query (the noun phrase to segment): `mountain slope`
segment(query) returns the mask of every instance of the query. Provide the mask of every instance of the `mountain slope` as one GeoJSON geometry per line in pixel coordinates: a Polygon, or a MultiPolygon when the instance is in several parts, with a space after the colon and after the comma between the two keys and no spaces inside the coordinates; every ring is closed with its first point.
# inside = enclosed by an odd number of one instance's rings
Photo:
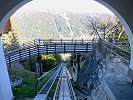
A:
{"type": "Polygon", "coordinates": [[[79,13],[63,12],[55,14],[54,13],[46,12],[38,12],[36,13],[20,13],[22,14],[12,16],[11,19],[13,25],[13,29],[16,30],[19,35],[18,36],[20,40],[20,42],[23,42],[32,40],[41,38],[42,39],[79,39],[87,39],[92,38],[90,34],[92,30],[91,31],[89,24],[90,26],[90,17],[94,16],[98,16],[100,19],[104,17],[106,19],[112,15],[104,14],[87,14],[79,13]]]}

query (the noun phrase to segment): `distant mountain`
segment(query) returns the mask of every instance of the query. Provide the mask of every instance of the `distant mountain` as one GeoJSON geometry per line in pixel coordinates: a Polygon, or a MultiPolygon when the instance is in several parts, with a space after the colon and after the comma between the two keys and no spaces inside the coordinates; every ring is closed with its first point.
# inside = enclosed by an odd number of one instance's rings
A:
{"type": "Polygon", "coordinates": [[[11,19],[13,26],[13,27],[19,34],[20,43],[21,42],[23,42],[32,40],[40,38],[43,39],[80,39],[87,39],[92,38],[90,34],[92,30],[91,31],[89,24],[90,26],[90,18],[94,16],[96,16],[100,18],[100,19],[104,19],[104,20],[110,17],[114,17],[112,15],[104,14],[93,13],[89,14],[85,13],[79,13],[63,12],[55,14],[56,13],[44,12],[38,12],[36,13],[20,13],[22,14],[12,16],[11,19]]]}

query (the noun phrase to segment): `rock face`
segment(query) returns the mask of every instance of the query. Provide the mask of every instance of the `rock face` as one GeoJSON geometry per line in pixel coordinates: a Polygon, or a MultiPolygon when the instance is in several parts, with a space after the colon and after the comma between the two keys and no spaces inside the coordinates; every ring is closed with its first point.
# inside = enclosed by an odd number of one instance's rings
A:
{"type": "Polygon", "coordinates": [[[127,81],[126,77],[128,70],[128,65],[119,61],[119,60],[114,59],[112,60],[109,52],[102,48],[98,48],[96,44],[96,50],[94,50],[86,56],[85,64],[84,65],[78,74],[77,82],[76,83],[79,88],[80,86],[80,89],[86,91],[89,95],[89,97],[93,100],[122,100],[123,98],[124,97],[124,100],[132,100],[133,97],[131,96],[133,95],[129,94],[133,92],[130,92],[132,87],[128,81],[127,81]],[[123,90],[127,89],[126,90],[130,91],[128,92],[123,90]],[[125,95],[123,96],[123,94],[127,94],[125,95]],[[130,99],[127,98],[130,97],[130,99]]]}
{"type": "Polygon", "coordinates": [[[94,90],[95,86],[96,88],[99,83],[99,79],[102,77],[102,73],[101,73],[103,69],[103,67],[102,60],[100,56],[96,50],[93,50],[92,52],[87,55],[86,56],[85,64],[83,68],[82,68],[78,74],[77,83],[77,85],[79,85],[81,89],[85,90],[87,93],[91,94],[91,91],[94,90]]]}

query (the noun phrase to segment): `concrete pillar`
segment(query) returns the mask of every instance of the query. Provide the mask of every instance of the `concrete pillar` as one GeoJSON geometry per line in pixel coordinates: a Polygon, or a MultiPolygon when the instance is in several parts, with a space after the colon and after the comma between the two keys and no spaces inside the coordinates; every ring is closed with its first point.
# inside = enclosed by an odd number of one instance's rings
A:
{"type": "Polygon", "coordinates": [[[0,38],[0,100],[12,100],[13,98],[13,96],[11,87],[9,77],[7,68],[5,59],[3,49],[1,37],[0,38]]]}

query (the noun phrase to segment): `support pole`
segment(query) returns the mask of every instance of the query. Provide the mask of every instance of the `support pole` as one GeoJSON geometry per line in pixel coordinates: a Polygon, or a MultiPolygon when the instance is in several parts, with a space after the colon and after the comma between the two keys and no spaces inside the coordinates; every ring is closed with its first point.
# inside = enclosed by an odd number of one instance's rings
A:
{"type": "Polygon", "coordinates": [[[11,88],[10,81],[7,68],[6,62],[3,49],[1,37],[0,38],[0,100],[9,100],[13,99],[12,89],[11,88]]]}
{"type": "Polygon", "coordinates": [[[73,38],[72,40],[72,45],[73,43],[73,38]]]}
{"type": "Polygon", "coordinates": [[[43,74],[42,67],[42,62],[41,58],[42,60],[40,53],[39,45],[37,45],[38,52],[37,57],[37,61],[36,61],[39,65],[39,72],[40,70],[39,74],[40,73],[39,77],[43,74]]]}
{"type": "Polygon", "coordinates": [[[56,53],[56,42],[55,44],[55,55],[56,53]]]}
{"type": "Polygon", "coordinates": [[[46,44],[46,54],[48,54],[48,44],[46,44]]]}
{"type": "Polygon", "coordinates": [[[8,57],[9,61],[9,68],[11,68],[11,64],[10,53],[8,57]]]}
{"type": "Polygon", "coordinates": [[[88,51],[88,42],[86,45],[86,54],[88,51]]]}
{"type": "Polygon", "coordinates": [[[83,43],[83,38],[82,40],[82,45],[83,43]]]}
{"type": "Polygon", "coordinates": [[[81,54],[77,54],[77,59],[76,57],[77,61],[78,71],[79,74],[80,68],[80,62],[81,54]]]}
{"type": "Polygon", "coordinates": [[[62,45],[62,38],[61,40],[61,47],[62,45]]]}
{"type": "Polygon", "coordinates": [[[38,66],[35,66],[39,68],[36,68],[40,71],[38,71],[39,73],[39,78],[43,73],[42,64],[42,60],[40,59],[42,59],[41,55],[37,55],[37,62],[38,66]]]}
{"type": "Polygon", "coordinates": [[[74,43],[74,52],[75,54],[76,44],[76,43],[74,43]]]}
{"type": "Polygon", "coordinates": [[[66,44],[64,42],[64,53],[66,53],[66,44]]]}
{"type": "Polygon", "coordinates": [[[30,45],[28,48],[29,56],[30,68],[31,71],[33,71],[31,58],[31,54],[30,45]]]}

